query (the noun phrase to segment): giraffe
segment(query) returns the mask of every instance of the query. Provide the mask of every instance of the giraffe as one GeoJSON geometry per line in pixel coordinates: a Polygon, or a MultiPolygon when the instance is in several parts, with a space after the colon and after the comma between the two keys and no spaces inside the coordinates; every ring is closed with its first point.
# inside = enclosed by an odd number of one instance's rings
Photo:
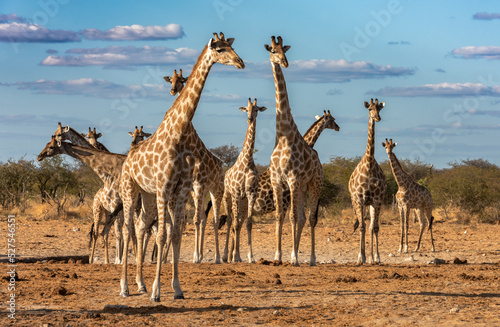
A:
{"type": "MultiPolygon", "coordinates": [[[[89,263],[93,262],[100,221],[102,221],[107,211],[112,216],[120,215],[119,212],[122,204],[118,192],[118,188],[122,165],[126,157],[125,155],[116,154],[98,150],[91,147],[85,147],[71,144],[63,141],[59,142],[56,136],[52,136],[51,138],[36,160],[41,161],[46,158],[61,154],[66,154],[89,165],[104,183],[94,197],[93,204],[93,232],[91,233],[92,247],[89,263]]],[[[108,248],[108,233],[113,219],[108,216],[105,220],[105,226],[102,234],[104,238],[105,254],[104,258],[106,265],[109,261],[108,248]]],[[[120,234],[121,229],[119,228],[116,233],[117,243],[117,250],[116,262],[121,261],[120,234]]]]}
{"type": "MultiPolygon", "coordinates": [[[[269,166],[263,173],[258,176],[257,194],[254,206],[254,214],[265,214],[273,212],[275,209],[269,166]]],[[[331,115],[330,110],[327,111],[321,116],[315,116],[315,121],[303,136],[304,140],[312,149],[321,134],[325,129],[331,129],[337,131],[341,130],[337,124],[334,117],[331,115]]],[[[283,193],[283,209],[286,213],[290,202],[290,194],[288,189],[285,189],[283,193]]],[[[232,252],[233,244],[231,244],[231,248],[228,250],[230,226],[228,228],[228,232],[226,235],[226,243],[223,256],[223,261],[227,261],[228,252],[232,252]]],[[[248,244],[251,252],[252,247],[251,243],[252,219],[248,219],[247,222],[247,226],[248,244]]],[[[226,221],[226,217],[224,214],[221,218],[222,225],[226,221]]],[[[243,209],[245,209],[246,205],[243,205],[243,209]]]]}
{"type": "Polygon", "coordinates": [[[299,265],[298,256],[301,233],[306,221],[304,206],[307,192],[309,203],[309,219],[311,230],[311,252],[309,265],[316,266],[315,243],[315,229],[323,180],[323,170],[317,152],[310,147],[303,138],[294,122],[289,103],[285,80],[281,67],[288,68],[288,62],[285,53],[291,46],[283,46],[283,39],[278,35],[278,43],[273,35],[271,46],[265,45],[266,50],[270,52],[270,59],[274,77],[276,92],[276,145],[271,156],[270,168],[272,185],[276,209],[277,222],[276,243],[276,249],[275,260],[281,261],[281,246],[282,224],[285,214],[283,206],[283,194],[284,190],[283,183],[287,185],[290,191],[290,200],[291,208],[290,217],[292,228],[293,249],[291,255],[291,263],[297,266],[299,265]]]}
{"type": "MultiPolygon", "coordinates": [[[[166,113],[162,122],[153,135],[131,149],[124,163],[120,183],[120,194],[124,207],[125,226],[124,233],[124,250],[128,249],[129,235],[133,227],[132,218],[133,208],[140,193],[143,207],[149,207],[156,194],[156,205],[158,213],[158,232],[156,238],[158,249],[163,249],[166,239],[166,224],[168,225],[173,251],[172,276],[172,287],[174,291],[174,299],[184,299],[178,276],[178,265],[182,235],[181,230],[184,219],[184,212],[187,199],[193,185],[193,172],[195,168],[195,159],[189,143],[190,135],[188,131],[188,127],[193,118],[205,83],[211,68],[215,63],[231,65],[241,69],[245,66],[241,59],[232,48],[233,38],[225,39],[224,34],[220,32],[220,36],[214,33],[215,39],[211,38],[203,50],[194,66],[190,77],[182,93],[177,97],[172,106],[166,113]]],[[[136,282],[139,288],[139,292],[145,292],[146,288],[142,276],[142,245],[147,220],[142,209],[137,230],[137,259],[136,282]]],[[[151,299],[154,303],[160,301],[160,280],[162,259],[157,260],[155,278],[152,288],[151,299]]],[[[121,295],[125,297],[129,295],[127,276],[127,256],[124,256],[121,280],[121,295]]]]}
{"type": "Polygon", "coordinates": [[[385,176],[374,156],[375,140],[375,122],[381,121],[380,112],[385,105],[384,101],[380,103],[377,98],[374,103],[372,98],[369,104],[366,100],[363,105],[369,110],[369,119],[368,136],[366,152],[357,166],[351,175],[349,181],[349,190],[354,211],[357,217],[357,221],[356,225],[360,224],[360,250],[357,262],[359,264],[366,263],[365,250],[365,223],[364,218],[366,213],[365,209],[370,207],[370,211],[371,221],[370,225],[371,239],[371,259],[372,263],[380,263],[380,258],[378,248],[378,240],[379,224],[378,219],[385,195],[387,186],[385,176]],[[372,250],[375,244],[375,258],[372,250]]]}
{"type": "MultiPolygon", "coordinates": [[[[203,213],[204,201],[207,191],[209,191],[214,208],[214,218],[213,222],[215,241],[215,264],[221,263],[218,238],[219,212],[224,192],[224,174],[221,160],[211,153],[200,138],[191,122],[190,121],[187,127],[187,132],[190,138],[188,142],[195,159],[195,166],[192,196],[194,201],[195,211],[193,222],[195,226],[195,248],[193,258],[193,263],[200,263],[203,258],[203,251],[204,237],[208,208],[203,213]]],[[[188,78],[182,78],[182,68],[178,75],[175,69],[172,79],[167,76],[163,78],[168,82],[172,84],[170,94],[174,96],[183,90],[184,84],[188,78]]],[[[166,252],[168,252],[168,244],[163,257],[166,261],[166,252]]]]}
{"type": "MultiPolygon", "coordinates": [[[[257,106],[257,99],[252,103],[249,97],[247,107],[240,107],[239,110],[246,112],[248,125],[246,134],[242,149],[234,165],[226,172],[224,180],[224,201],[227,213],[230,218],[232,212],[234,219],[233,227],[234,243],[234,250],[232,253],[232,262],[241,262],[239,247],[240,240],[239,239],[240,231],[245,219],[251,220],[257,189],[258,176],[253,157],[255,139],[256,123],[258,112],[263,112],[268,108],[257,106]],[[247,209],[244,216],[241,209],[244,204],[247,209]]],[[[249,262],[255,262],[251,247],[248,256],[249,262]]],[[[231,223],[232,219],[228,219],[228,230],[231,223]]],[[[251,237],[248,242],[251,244],[251,237]]]]}
{"type": "Polygon", "coordinates": [[[164,76],[164,80],[168,83],[172,85],[170,92],[171,95],[174,96],[179,93],[181,92],[184,87],[184,85],[187,81],[189,77],[183,77],[182,74],[182,69],[180,69],[178,74],[177,75],[177,70],[174,70],[172,77],[168,76],[164,76]]]}
{"type": "MultiPolygon", "coordinates": [[[[90,229],[90,246],[92,251],[88,262],[93,263],[93,259],[95,250],[95,245],[97,241],[99,224],[104,214],[105,216],[104,228],[101,234],[103,236],[105,253],[104,260],[105,264],[109,263],[108,248],[108,234],[110,226],[114,223],[115,231],[116,251],[115,264],[120,264],[121,262],[123,239],[122,229],[123,227],[123,213],[117,208],[121,208],[121,200],[117,199],[113,199],[103,200],[108,195],[118,196],[118,191],[111,191],[105,188],[111,186],[115,187],[119,185],[115,183],[109,183],[109,176],[106,175],[104,179],[101,178],[104,184],[96,193],[93,200],[93,222],[90,229]],[[120,203],[120,207],[115,207],[110,203],[120,203]]],[[[88,148],[97,148],[86,139],[84,134],[79,133],[68,125],[63,127],[60,121],[58,127],[54,133],[55,138],[59,146],[61,141],[68,140],[73,144],[88,148]]],[[[109,152],[107,149],[103,151],[109,152]]],[[[89,133],[91,132],[89,127],[89,133]]]]}
{"type": "Polygon", "coordinates": [[[415,252],[419,250],[423,233],[426,224],[430,233],[431,239],[432,252],[436,251],[435,250],[432,229],[433,218],[432,213],[432,197],[430,192],[423,186],[415,182],[411,176],[403,169],[393,150],[397,143],[387,139],[382,144],[385,148],[388,155],[392,171],[398,185],[398,190],[396,198],[400,215],[401,227],[401,231],[400,244],[398,252],[408,253],[408,238],[409,218],[411,209],[415,209],[420,225],[419,237],[415,252]],[[423,221],[422,214],[426,217],[426,222],[423,221]]]}
{"type": "Polygon", "coordinates": [[[99,138],[102,137],[103,134],[101,133],[97,133],[96,130],[95,126],[93,130],[93,132],[89,126],[89,132],[86,134],[82,134],[88,141],[93,147],[99,150],[110,152],[103,144],[96,140],[99,138]]]}
{"type": "Polygon", "coordinates": [[[132,147],[136,145],[140,142],[141,142],[146,138],[151,136],[153,134],[149,133],[143,132],[143,125],[139,130],[136,125],[135,128],[134,132],[128,132],[129,136],[133,137],[132,138],[131,147],[132,147]]]}

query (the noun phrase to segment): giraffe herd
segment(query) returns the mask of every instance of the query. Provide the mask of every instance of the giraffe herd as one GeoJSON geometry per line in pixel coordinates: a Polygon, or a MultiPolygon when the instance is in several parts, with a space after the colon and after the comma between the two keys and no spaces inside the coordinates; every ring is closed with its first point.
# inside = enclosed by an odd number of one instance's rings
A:
{"type": "MultiPolygon", "coordinates": [[[[109,263],[107,239],[110,228],[114,222],[117,248],[115,263],[122,264],[120,296],[126,297],[130,294],[127,277],[128,248],[131,240],[136,258],[136,283],[140,293],[148,292],[142,274],[145,250],[151,227],[156,231],[155,242],[159,255],[150,299],[154,302],[160,301],[162,257],[166,257],[167,244],[172,246],[172,285],[175,300],[184,298],[179,279],[179,263],[182,234],[186,222],[185,211],[188,196],[193,196],[195,211],[193,222],[195,227],[194,264],[203,261],[203,243],[208,210],[212,205],[214,214],[213,224],[215,240],[215,263],[228,262],[241,262],[239,246],[241,229],[246,222],[249,249],[248,262],[255,262],[252,250],[252,215],[275,212],[276,220],[276,244],[275,261],[282,261],[281,243],[284,218],[288,208],[292,232],[292,247],[290,263],[299,266],[299,247],[302,231],[308,219],[310,228],[311,242],[309,265],[316,265],[315,234],[323,180],[323,170],[318,154],[313,147],[324,129],[341,130],[330,112],[324,111],[302,137],[294,121],[289,100],[283,68],[290,66],[285,53],[290,49],[280,36],[271,38],[271,45],[266,45],[274,77],[276,106],[276,141],[268,169],[258,176],[253,158],[258,111],[267,110],[249,98],[247,106],[238,108],[247,113],[248,128],[241,152],[233,166],[224,174],[222,161],[208,150],[198,135],[192,123],[204,86],[212,66],[217,63],[243,69],[245,64],[232,47],[234,39],[215,33],[200,54],[189,76],[183,78],[181,70],[163,78],[172,85],[170,94],[177,97],[154,133],[145,133],[142,127],[128,134],[132,137],[131,148],[127,154],[112,153],[97,140],[103,134],[89,128],[88,134],[80,134],[70,127],[58,124],[58,128],[38,157],[39,161],[55,155],[66,154],[89,165],[102,180],[103,185],[94,196],[90,262],[93,261],[100,223],[104,223],[103,235],[105,251],[104,262],[109,263]],[[226,240],[222,259],[219,251],[218,230],[222,220],[227,222],[226,240]],[[206,193],[210,194],[211,202],[205,211],[206,193]],[[227,215],[220,215],[220,206],[223,202],[227,215]]],[[[360,230],[360,248],[357,264],[365,263],[365,217],[369,211],[371,243],[370,260],[374,263],[380,262],[378,247],[379,217],[387,186],[384,174],[374,157],[375,139],[375,123],[381,121],[380,112],[386,104],[372,99],[364,104],[369,113],[368,136],[366,152],[349,179],[349,189],[354,210],[360,230]]],[[[387,140],[383,143],[400,191],[396,194],[401,218],[401,235],[400,252],[408,252],[408,217],[411,209],[415,209],[421,225],[416,252],[419,248],[423,232],[427,225],[430,232],[433,252],[432,225],[432,199],[428,190],[416,183],[402,168],[392,150],[397,144],[387,140]]]]}

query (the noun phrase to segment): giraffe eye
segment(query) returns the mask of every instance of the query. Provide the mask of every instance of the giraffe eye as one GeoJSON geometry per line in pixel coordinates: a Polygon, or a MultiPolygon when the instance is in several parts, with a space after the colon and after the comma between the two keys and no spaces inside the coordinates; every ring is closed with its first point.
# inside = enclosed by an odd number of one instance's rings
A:
{"type": "Polygon", "coordinates": [[[220,48],[217,48],[216,51],[218,53],[222,53],[224,50],[220,48]]]}

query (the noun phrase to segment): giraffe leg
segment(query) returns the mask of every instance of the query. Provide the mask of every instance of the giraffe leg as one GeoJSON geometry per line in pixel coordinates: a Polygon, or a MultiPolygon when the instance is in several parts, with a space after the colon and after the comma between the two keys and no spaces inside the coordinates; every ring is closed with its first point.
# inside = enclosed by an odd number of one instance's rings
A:
{"type": "Polygon", "coordinates": [[[365,210],[362,204],[357,202],[358,201],[353,200],[352,202],[354,211],[357,217],[359,223],[360,241],[360,251],[358,255],[357,264],[361,264],[366,263],[365,246],[365,235],[366,225],[364,219],[365,210]]]}
{"type": "Polygon", "coordinates": [[[404,240],[404,225],[405,209],[403,205],[401,204],[397,206],[399,207],[400,222],[400,243],[398,251],[399,253],[403,252],[404,240]]]}
{"type": "Polygon", "coordinates": [[[193,198],[195,206],[195,213],[193,221],[195,228],[195,247],[193,257],[193,263],[201,263],[201,256],[200,252],[201,244],[200,246],[201,238],[201,230],[202,216],[201,218],[202,199],[201,190],[198,184],[199,183],[195,183],[193,194],[193,198]]]}
{"type": "Polygon", "coordinates": [[[123,252],[123,229],[124,221],[123,212],[117,215],[115,222],[115,235],[116,249],[115,264],[121,264],[122,260],[123,252]]]}
{"type": "Polygon", "coordinates": [[[283,190],[281,182],[278,178],[271,178],[273,187],[273,194],[275,203],[276,213],[276,251],[274,260],[282,263],[282,251],[281,242],[283,226],[284,217],[285,213],[283,211],[283,190]]]}
{"type": "Polygon", "coordinates": [[[255,202],[255,193],[247,195],[248,202],[247,213],[246,225],[248,241],[247,242],[249,250],[248,255],[248,262],[251,263],[255,263],[255,259],[253,254],[252,243],[252,235],[253,213],[253,209],[255,202]]]}
{"type": "Polygon", "coordinates": [[[94,199],[93,214],[94,223],[93,225],[92,242],[91,255],[90,253],[89,263],[93,264],[94,258],[96,245],[98,237],[99,229],[99,223],[101,219],[101,216],[103,212],[103,208],[101,207],[100,202],[97,203],[95,202],[99,200],[94,199]]]}
{"type": "Polygon", "coordinates": [[[315,200],[310,198],[309,201],[309,208],[310,206],[309,215],[309,220],[311,231],[311,249],[310,262],[310,266],[316,266],[315,242],[315,228],[317,224],[318,219],[319,207],[319,198],[316,202],[315,200]]]}
{"type": "MultiPolygon", "coordinates": [[[[219,249],[219,240],[218,236],[220,207],[221,202],[222,194],[218,195],[215,194],[215,195],[211,193],[211,198],[213,206],[213,216],[214,214],[213,223],[214,228],[215,250],[215,263],[220,265],[221,261],[219,249]]],[[[221,193],[223,192],[218,192],[221,193]]]]}
{"type": "Polygon", "coordinates": [[[223,262],[227,262],[230,261],[229,254],[230,253],[232,254],[233,249],[231,248],[229,252],[229,246],[231,230],[232,220],[232,214],[231,197],[228,192],[225,192],[223,197],[223,201],[226,211],[226,221],[227,227],[226,240],[223,254],[222,259],[223,262]]]}
{"type": "MultiPolygon", "coordinates": [[[[166,191],[162,190],[157,192],[157,196],[158,224],[158,231],[156,237],[156,245],[160,254],[165,244],[166,238],[166,230],[165,225],[168,224],[172,225],[172,221],[168,212],[167,207],[168,200],[168,196],[166,191]]],[[[160,281],[161,271],[162,259],[163,258],[159,257],[156,264],[156,268],[155,279],[152,286],[152,291],[150,300],[153,302],[160,302],[160,293],[161,285],[160,281]]]]}
{"type": "Polygon", "coordinates": [[[408,253],[408,237],[409,223],[409,219],[411,211],[411,210],[408,205],[405,205],[404,210],[404,253],[408,253]]]}
{"type": "MultiPolygon", "coordinates": [[[[205,206],[205,201],[202,201],[202,206],[200,209],[201,215],[200,232],[199,252],[200,256],[199,258],[199,262],[202,262],[204,255],[204,240],[206,225],[207,220],[207,216],[204,211],[203,209],[205,206]]],[[[202,199],[206,198],[203,195],[202,199]]],[[[184,226],[183,229],[184,231],[184,226]]]]}
{"type": "Polygon", "coordinates": [[[379,218],[381,206],[373,207],[375,206],[370,206],[371,223],[370,227],[371,237],[371,255],[372,263],[380,263],[379,244],[378,240],[379,226],[379,218]],[[375,254],[374,251],[374,246],[375,248],[375,254]]]}
{"type": "Polygon", "coordinates": [[[233,228],[232,227],[233,235],[233,240],[234,248],[232,254],[232,258],[231,262],[235,263],[236,262],[240,262],[242,261],[240,256],[239,245],[239,236],[241,221],[241,217],[242,215],[239,204],[240,201],[233,196],[232,199],[232,209],[234,217],[233,228]]]}
{"type": "Polygon", "coordinates": [[[433,232],[432,230],[434,218],[432,215],[432,208],[428,208],[426,214],[428,226],[428,229],[430,233],[431,241],[431,251],[435,253],[435,249],[433,236],[433,232]]]}
{"type": "Polygon", "coordinates": [[[136,227],[137,232],[136,234],[137,240],[136,263],[137,267],[136,272],[136,282],[138,286],[138,292],[143,293],[147,292],[145,284],[143,278],[143,272],[142,270],[144,262],[144,258],[145,250],[143,249],[144,243],[144,237],[147,229],[152,223],[153,218],[151,212],[154,205],[154,196],[141,192],[142,205],[141,210],[139,215],[138,220],[136,227]]]}
{"type": "Polygon", "coordinates": [[[300,199],[299,190],[293,186],[295,186],[293,182],[289,183],[291,202],[291,206],[290,217],[292,233],[292,241],[293,247],[291,255],[291,259],[290,263],[296,266],[299,266],[298,253],[298,245],[300,238],[299,232],[302,215],[300,214],[303,212],[299,212],[300,203],[300,199]]]}

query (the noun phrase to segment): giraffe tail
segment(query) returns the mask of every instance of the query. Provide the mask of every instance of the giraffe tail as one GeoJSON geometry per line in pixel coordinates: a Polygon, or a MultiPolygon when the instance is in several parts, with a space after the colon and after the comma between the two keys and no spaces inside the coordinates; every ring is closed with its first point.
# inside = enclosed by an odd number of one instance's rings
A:
{"type": "Polygon", "coordinates": [[[228,215],[221,215],[220,218],[219,222],[219,226],[218,228],[220,229],[226,224],[227,216],[228,215]]]}
{"type": "Polygon", "coordinates": [[[207,207],[205,211],[205,216],[208,216],[209,213],[211,208],[212,208],[212,201],[210,200],[207,205],[207,207]]]}
{"type": "Polygon", "coordinates": [[[94,221],[91,226],[90,230],[88,234],[89,238],[89,242],[88,246],[89,250],[92,246],[92,244],[94,236],[94,221]]]}
{"type": "Polygon", "coordinates": [[[354,223],[353,230],[353,234],[354,234],[359,226],[359,221],[357,218],[354,223]]]}
{"type": "Polygon", "coordinates": [[[316,207],[315,214],[314,212],[314,217],[310,222],[311,227],[314,228],[316,227],[318,221],[319,207],[320,201],[319,198],[316,207]]]}

